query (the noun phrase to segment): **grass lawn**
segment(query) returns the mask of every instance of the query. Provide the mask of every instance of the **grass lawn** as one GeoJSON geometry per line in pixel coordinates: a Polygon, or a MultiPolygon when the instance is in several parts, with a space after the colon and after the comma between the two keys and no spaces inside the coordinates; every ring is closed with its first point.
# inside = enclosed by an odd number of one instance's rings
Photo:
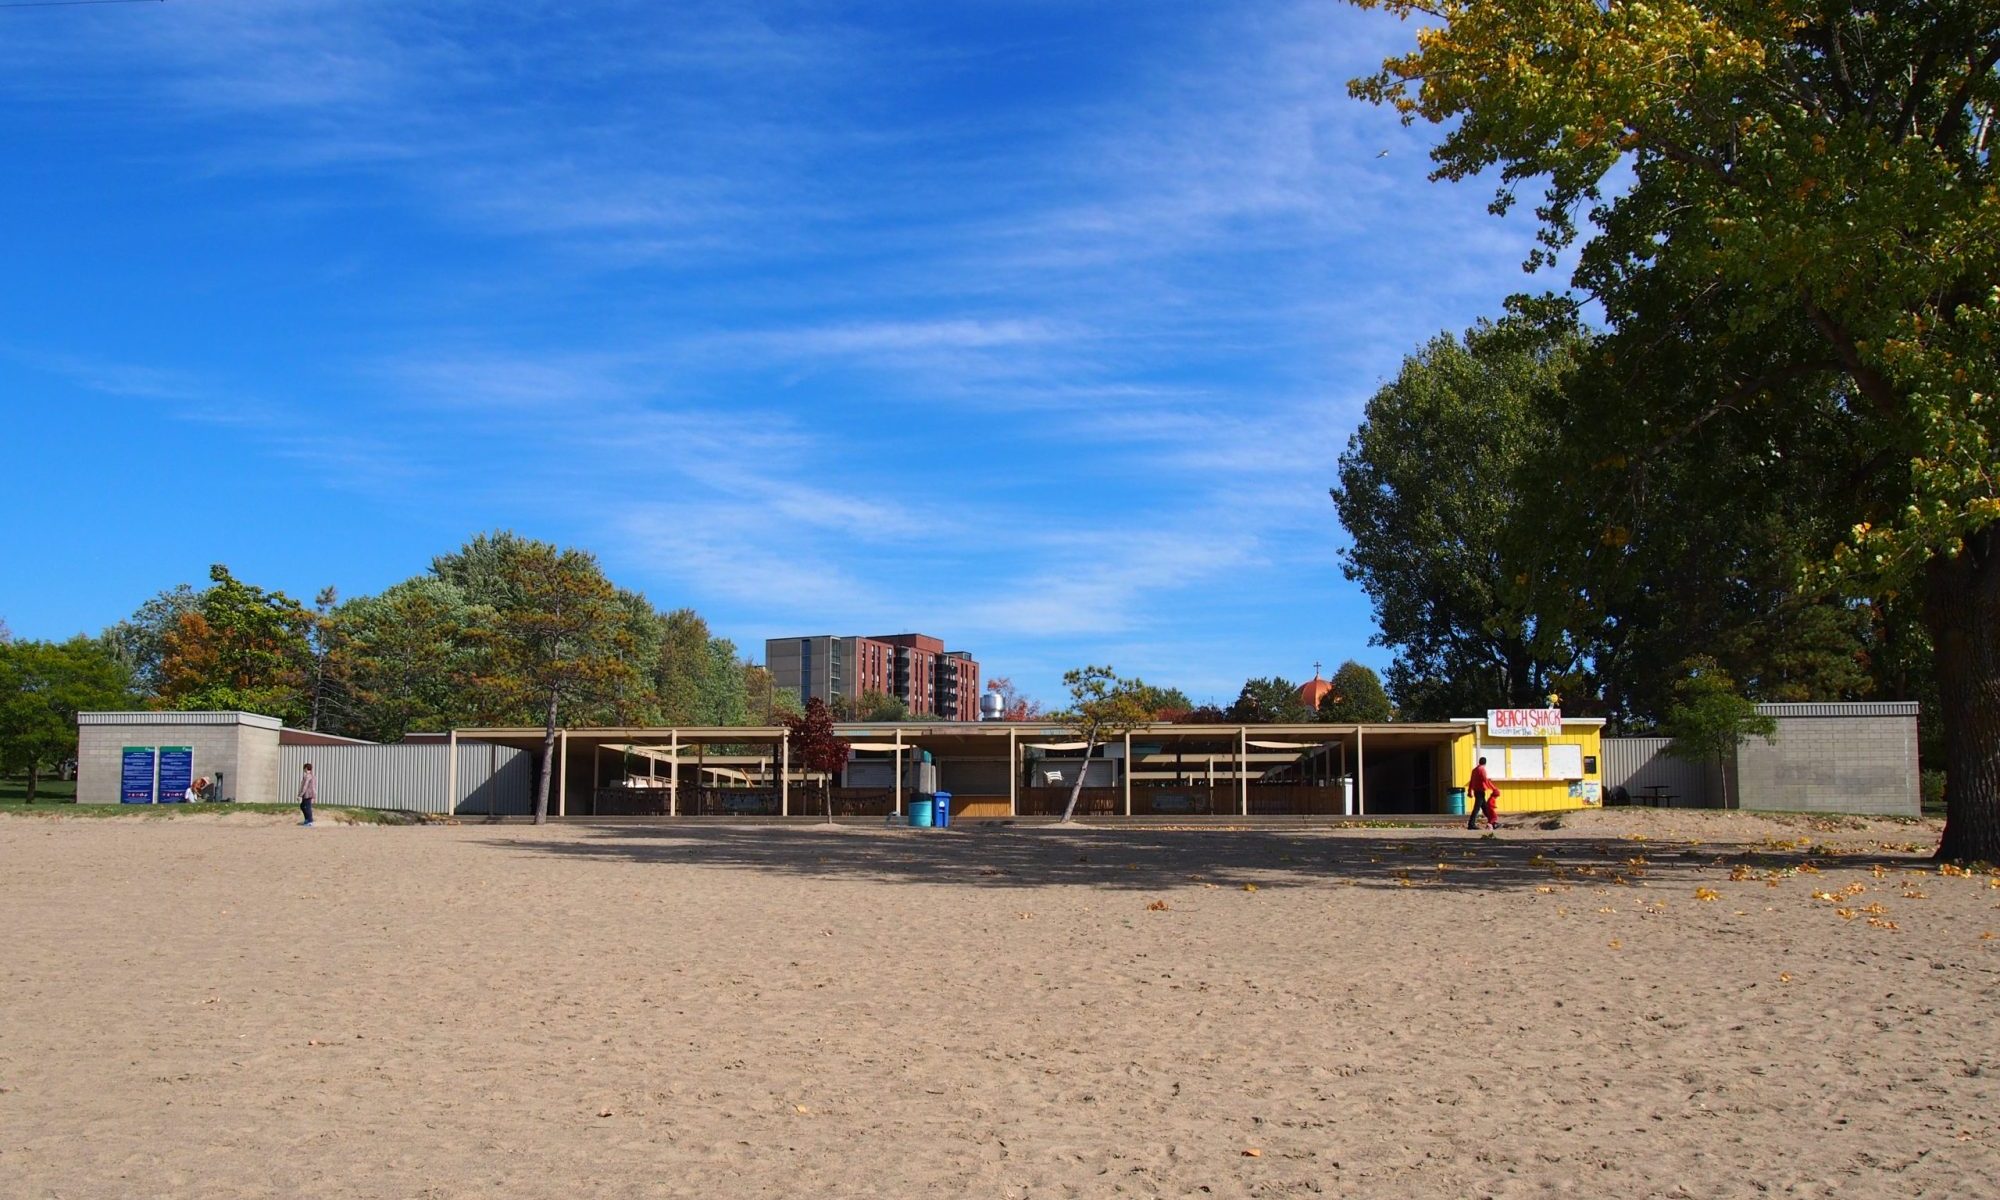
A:
{"type": "MultiPolygon", "coordinates": [[[[37,803],[73,803],[77,786],[74,780],[66,781],[45,777],[37,782],[37,803]]],[[[0,804],[13,805],[25,803],[27,794],[27,780],[25,776],[0,778],[0,804]]]]}
{"type": "MultiPolygon", "coordinates": [[[[79,805],[71,802],[51,803],[43,798],[31,805],[24,802],[25,785],[0,797],[0,815],[11,815],[101,819],[165,819],[201,815],[224,816],[249,813],[298,816],[297,806],[288,804],[221,803],[144,805],[102,804],[79,805]]],[[[433,822],[439,818],[399,811],[329,806],[317,806],[316,819],[331,824],[409,825],[433,822]]]]}

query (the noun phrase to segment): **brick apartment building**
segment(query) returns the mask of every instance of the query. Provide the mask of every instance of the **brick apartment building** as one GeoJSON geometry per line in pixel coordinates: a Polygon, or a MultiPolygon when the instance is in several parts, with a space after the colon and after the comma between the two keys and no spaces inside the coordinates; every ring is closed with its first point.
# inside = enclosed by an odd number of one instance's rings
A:
{"type": "Polygon", "coordinates": [[[953,721],[977,721],[980,686],[979,664],[965,651],[947,651],[942,641],[919,633],[870,637],[815,636],[766,639],[766,663],[776,687],[794,689],[803,700],[816,696],[830,702],[838,697],[853,701],[870,692],[896,697],[907,706],[912,716],[953,721]]]}

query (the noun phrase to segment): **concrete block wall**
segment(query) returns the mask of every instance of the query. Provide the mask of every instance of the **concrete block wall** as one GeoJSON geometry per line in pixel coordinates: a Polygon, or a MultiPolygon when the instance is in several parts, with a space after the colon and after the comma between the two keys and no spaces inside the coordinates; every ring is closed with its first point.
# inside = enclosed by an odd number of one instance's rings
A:
{"type": "MultiPolygon", "coordinates": [[[[1731,781],[1732,802],[1743,809],[1917,815],[1921,808],[1917,747],[1917,718],[1912,704],[1908,713],[1875,711],[1895,706],[1857,704],[1853,716],[1817,711],[1802,714],[1778,713],[1778,730],[1770,742],[1751,737],[1738,749],[1731,781]]],[[[1830,711],[1840,706],[1798,706],[1830,711]]]]}
{"type": "Polygon", "coordinates": [[[127,746],[192,746],[192,769],[195,776],[223,774],[221,796],[241,802],[263,802],[278,798],[276,773],[279,721],[248,713],[158,713],[121,712],[115,713],[79,713],[77,803],[115,804],[120,802],[123,748],[127,746]]]}

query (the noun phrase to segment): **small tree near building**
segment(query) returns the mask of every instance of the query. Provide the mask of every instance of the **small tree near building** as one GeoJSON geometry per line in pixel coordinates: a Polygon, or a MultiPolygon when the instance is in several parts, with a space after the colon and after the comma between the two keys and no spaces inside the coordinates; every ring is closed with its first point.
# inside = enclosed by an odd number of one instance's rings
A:
{"type": "Polygon", "coordinates": [[[1352,724],[1388,722],[1394,719],[1394,709],[1380,679],[1372,669],[1353,660],[1347,660],[1332,676],[1330,689],[1320,701],[1318,713],[1319,721],[1352,724]]]}
{"type": "Polygon", "coordinates": [[[1665,752],[1686,761],[1718,763],[1721,767],[1723,808],[1729,808],[1728,762],[1742,742],[1753,735],[1769,740],[1776,731],[1776,720],[1758,711],[1754,703],[1740,695],[1733,680],[1709,659],[1698,659],[1690,664],[1690,673],[1673,687],[1675,699],[1662,730],[1673,739],[1665,752]]]}
{"type": "Polygon", "coordinates": [[[806,702],[804,713],[785,718],[789,734],[791,761],[802,769],[821,775],[825,818],[828,823],[832,822],[831,794],[833,777],[847,762],[851,745],[835,735],[832,712],[823,698],[813,697],[806,702]]]}
{"type": "Polygon", "coordinates": [[[1152,691],[1139,679],[1122,679],[1108,666],[1088,666],[1067,672],[1063,678],[1072,698],[1068,710],[1057,717],[1071,733],[1084,740],[1083,765],[1079,770],[1061,819],[1065,825],[1072,821],[1088,771],[1089,762],[1097,747],[1153,720],[1153,712],[1147,703],[1152,691]]]}

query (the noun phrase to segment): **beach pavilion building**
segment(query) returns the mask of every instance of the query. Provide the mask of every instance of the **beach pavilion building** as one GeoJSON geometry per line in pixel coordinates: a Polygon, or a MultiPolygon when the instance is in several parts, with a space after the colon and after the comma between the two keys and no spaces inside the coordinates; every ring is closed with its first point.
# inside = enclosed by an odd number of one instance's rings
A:
{"type": "MultiPolygon", "coordinates": [[[[835,733],[851,745],[849,761],[831,780],[808,775],[793,760],[790,735],[784,727],[572,728],[558,732],[549,812],[556,816],[774,817],[823,815],[829,801],[837,817],[882,817],[906,811],[912,796],[948,791],[955,819],[1059,816],[1081,774],[1080,816],[1137,818],[1352,817],[1441,814],[1463,811],[1454,794],[1482,754],[1502,790],[1501,813],[1578,809],[1600,803],[1599,720],[1570,720],[1532,730],[1493,731],[1485,717],[1435,723],[1212,725],[1152,724],[1124,734],[1084,758],[1085,745],[1057,724],[998,722],[839,723],[835,733]]],[[[539,754],[544,731],[530,727],[456,729],[446,739],[454,744],[498,746],[539,754]]]]}
{"type": "MultiPolygon", "coordinates": [[[[836,816],[855,819],[905,812],[914,796],[948,791],[959,819],[1045,819],[1059,814],[1081,775],[1081,814],[1103,819],[1223,821],[1251,818],[1356,818],[1441,815],[1462,811],[1455,795],[1481,757],[1499,788],[1502,815],[1584,808],[1608,801],[1754,809],[1917,815],[1920,811],[1917,705],[1905,701],[1761,705],[1778,726],[1771,740],[1748,739],[1727,762],[1697,763],[1671,758],[1664,737],[1602,738],[1603,721],[1541,709],[1504,710],[1436,723],[1212,725],[1154,724],[1124,734],[1091,754],[1057,723],[918,721],[836,724],[852,753],[830,781],[806,774],[784,727],[572,728],[557,732],[550,810],[559,817],[808,818],[823,815],[829,799],[836,816]]],[[[78,803],[170,803],[195,779],[209,777],[215,800],[289,802],[304,763],[314,763],[323,803],[464,816],[514,817],[531,811],[544,735],[539,727],[475,728],[415,735],[387,746],[286,728],[276,719],[243,712],[79,712],[78,803]]]]}

